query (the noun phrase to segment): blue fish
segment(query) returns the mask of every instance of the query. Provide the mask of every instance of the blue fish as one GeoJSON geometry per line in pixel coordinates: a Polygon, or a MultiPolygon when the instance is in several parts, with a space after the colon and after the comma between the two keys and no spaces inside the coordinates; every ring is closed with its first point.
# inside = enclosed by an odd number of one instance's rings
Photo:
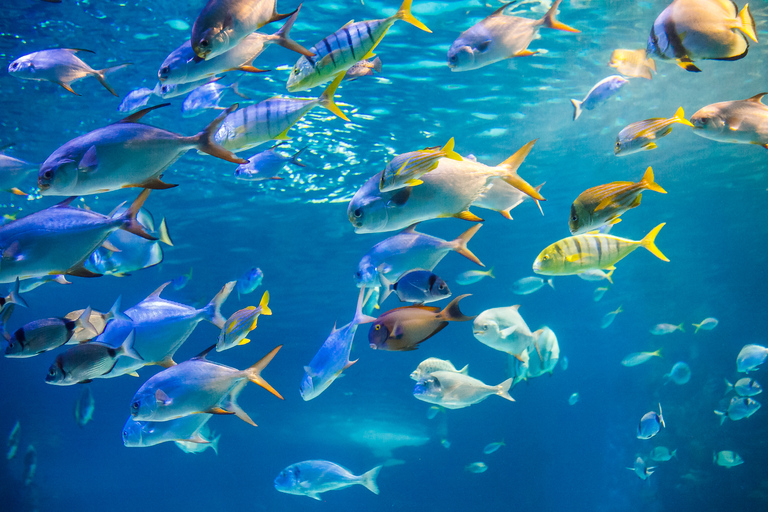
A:
{"type": "Polygon", "coordinates": [[[144,88],[139,88],[132,91],[125,96],[118,108],[118,112],[131,113],[138,110],[146,105],[151,97],[154,93],[152,89],[144,88]]]}
{"type": "Polygon", "coordinates": [[[666,426],[662,415],[662,409],[659,403],[659,411],[658,415],[655,411],[647,412],[641,419],[637,431],[637,439],[649,439],[658,434],[661,428],[666,426]]]}
{"type": "Polygon", "coordinates": [[[612,75],[602,80],[593,86],[582,101],[572,99],[571,102],[574,107],[574,113],[573,120],[575,121],[581,114],[583,110],[592,110],[604,102],[619,91],[618,90],[628,82],[628,80],[618,75],[612,75]]]}
{"type": "Polygon", "coordinates": [[[280,141],[269,149],[256,154],[248,159],[248,163],[239,165],[236,169],[234,174],[237,179],[249,181],[274,180],[281,180],[282,178],[276,176],[284,167],[288,163],[303,167],[307,166],[298,160],[299,155],[307,148],[305,147],[297,151],[293,156],[287,157],[273,150],[284,143],[280,141]]]}
{"type": "Polygon", "coordinates": [[[219,105],[219,102],[227,91],[231,91],[238,96],[249,101],[250,98],[239,91],[237,82],[226,86],[218,82],[221,78],[217,78],[202,86],[197,88],[190,92],[183,102],[181,111],[183,117],[187,118],[194,117],[203,113],[207,110],[225,110],[226,108],[219,105]]]}
{"type": "Polygon", "coordinates": [[[236,288],[239,300],[241,294],[244,295],[252,293],[257,287],[261,285],[263,278],[263,273],[260,268],[256,267],[252,268],[237,280],[236,284],[236,288]]]}
{"type": "Polygon", "coordinates": [[[275,487],[278,491],[290,494],[304,495],[317,500],[321,500],[319,494],[327,491],[341,489],[357,484],[363,485],[375,494],[380,494],[376,483],[376,479],[382,466],[378,466],[359,476],[352,474],[349,470],[330,461],[318,460],[309,460],[290,465],[282,471],[274,480],[275,487]]]}
{"type": "Polygon", "coordinates": [[[193,270],[191,266],[188,273],[178,277],[172,280],[171,283],[172,287],[177,291],[183,289],[188,283],[192,276],[193,270]]]}

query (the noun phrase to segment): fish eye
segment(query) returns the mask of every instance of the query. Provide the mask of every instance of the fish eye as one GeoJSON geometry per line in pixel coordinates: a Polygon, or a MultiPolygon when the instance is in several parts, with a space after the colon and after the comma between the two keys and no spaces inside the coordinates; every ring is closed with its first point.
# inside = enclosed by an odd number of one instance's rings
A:
{"type": "Polygon", "coordinates": [[[56,375],[56,371],[54,367],[51,367],[49,370],[48,374],[51,376],[55,376],[56,375]]]}
{"type": "Polygon", "coordinates": [[[50,170],[46,170],[43,174],[43,178],[46,179],[51,179],[53,175],[53,172],[50,170]]]}
{"type": "Polygon", "coordinates": [[[131,411],[134,412],[138,412],[140,406],[140,402],[138,400],[131,402],[131,411]]]}
{"type": "Polygon", "coordinates": [[[380,324],[376,324],[378,325],[375,325],[374,330],[379,331],[381,329],[381,325],[380,324]]]}
{"type": "Polygon", "coordinates": [[[487,331],[488,329],[488,325],[484,325],[483,328],[484,331],[487,331]]]}
{"type": "Polygon", "coordinates": [[[439,285],[439,289],[442,290],[444,290],[446,287],[445,283],[443,283],[439,285]]]}
{"type": "Polygon", "coordinates": [[[574,222],[578,221],[578,217],[577,215],[573,215],[571,218],[572,221],[574,222]]]}
{"type": "Polygon", "coordinates": [[[210,46],[210,42],[206,39],[203,39],[199,42],[199,46],[206,48],[210,46]]]}
{"type": "Polygon", "coordinates": [[[166,75],[170,73],[170,69],[169,66],[165,66],[160,69],[160,74],[162,75],[166,75]]]}
{"type": "Polygon", "coordinates": [[[455,63],[458,61],[458,57],[457,54],[455,54],[451,56],[450,55],[449,60],[450,62],[455,63]]]}
{"type": "Polygon", "coordinates": [[[549,259],[551,257],[548,254],[546,255],[544,255],[542,259],[545,261],[549,259]]]}
{"type": "Polygon", "coordinates": [[[360,210],[359,208],[354,210],[353,215],[357,218],[358,218],[362,217],[363,213],[361,209],[360,210]]]}

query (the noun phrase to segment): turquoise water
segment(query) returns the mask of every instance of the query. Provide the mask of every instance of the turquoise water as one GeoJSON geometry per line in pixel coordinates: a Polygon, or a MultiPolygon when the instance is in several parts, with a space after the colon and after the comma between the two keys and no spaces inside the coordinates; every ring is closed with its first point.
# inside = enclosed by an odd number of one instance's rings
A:
{"type": "MultiPolygon", "coordinates": [[[[351,119],[349,124],[318,108],[293,127],[285,155],[308,145],[301,157],[307,168],[285,167],[282,181],[251,183],[234,180],[235,165],[191,151],[164,175],[177,188],[153,192],[145,205],[157,220],[165,216],[174,242],[159,265],[123,277],[71,278],[71,285],[48,284],[24,295],[30,307],[16,309],[6,328],[10,332],[31,321],[87,307],[106,312],[119,295],[125,309],[193,267],[193,277],[182,291],[166,290],[163,297],[201,307],[226,283],[258,265],[265,281],[252,295],[231,296],[222,308],[226,316],[257,301],[269,289],[273,316],[261,317],[251,343],[210,357],[240,369],[251,365],[276,345],[284,345],[263,375],[286,399],[281,402],[253,384],[245,388],[238,401],[259,426],[255,428],[231,416],[214,417],[208,425],[221,436],[218,453],[185,454],[170,443],[147,448],[124,448],[120,435],[134,392],[160,367],[143,367],[138,378],[99,379],[89,384],[96,403],[93,421],[80,429],[72,414],[82,386],[50,387],[43,377],[58,352],[1,361],[0,434],[5,435],[18,419],[22,433],[18,456],[0,464],[0,499],[4,510],[289,510],[333,507],[344,510],[764,510],[768,503],[766,412],[721,426],[712,410],[725,407],[723,379],[738,380],[734,359],[744,343],[766,343],[766,152],[761,147],[710,142],[680,125],[653,150],[617,159],[612,153],[616,134],[631,121],[670,116],[682,105],[688,116],[709,103],[748,98],[767,89],[766,4],[750,4],[761,40],[744,59],[732,62],[701,61],[702,73],[687,73],[671,63],[657,60],[658,73],[651,81],[635,78],[605,104],[573,121],[571,103],[615,70],[606,65],[613,48],[644,48],[652,22],[667,2],[572,2],[562,5],[559,20],[581,30],[580,35],[544,29],[530,47],[547,53],[453,74],[445,64],[445,52],[458,35],[498,7],[463,1],[416,3],[413,11],[434,33],[397,22],[376,51],[384,63],[381,75],[343,83],[335,100],[351,119]],[[455,275],[476,267],[454,252],[435,269],[456,294],[472,293],[461,305],[466,315],[516,303],[531,329],[550,326],[570,366],[520,384],[511,391],[515,404],[492,397],[479,404],[427,418],[428,405],[413,398],[410,372],[427,356],[448,359],[490,385],[507,379],[507,356],[475,341],[468,323],[451,325],[413,352],[374,352],[367,347],[368,326],[359,327],[351,358],[360,360],[318,398],[304,403],[298,392],[304,369],[333,328],[352,319],[357,291],[352,277],[363,254],[392,233],[355,234],[345,212],[350,197],[395,154],[444,143],[454,136],[458,152],[495,166],[531,139],[539,140],[518,173],[532,185],[544,182],[544,217],[530,200],[512,211],[513,222],[492,211],[473,208],[486,222],[468,246],[497,276],[466,287],[454,283],[455,275]],[[666,264],[641,249],[618,264],[613,286],[599,303],[592,300],[595,284],[572,276],[555,279],[555,286],[523,297],[512,294],[513,281],[532,274],[531,263],[544,247],[568,235],[567,218],[571,202],[586,188],[618,180],[637,181],[649,165],[668,194],[645,193],[641,207],[627,213],[612,234],[638,240],[660,222],[667,222],[656,243],[671,261],[666,264]],[[331,459],[357,474],[390,460],[379,476],[379,497],[358,486],[324,495],[322,503],[275,491],[272,480],[285,466],[307,459],[331,459]],[[659,444],[679,451],[644,482],[625,468],[659,444]],[[637,421],[661,402],[667,427],[650,442],[635,438],[637,421]],[[663,377],[676,361],[687,361],[693,372],[688,385],[664,384],[663,377]],[[374,433],[411,439],[391,452],[359,441],[374,433]],[[29,444],[37,449],[37,472],[31,486],[22,485],[23,456],[29,444]],[[619,364],[628,353],[661,349],[662,357],[631,369],[619,364]],[[712,452],[736,450],[746,463],[729,470],[712,464],[712,452]],[[648,330],[658,323],[686,324],[686,332],[653,337],[648,330]],[[715,330],[694,335],[689,325],[712,315],[720,320],[715,330]],[[599,328],[604,314],[623,307],[610,328],[599,328]],[[481,451],[487,443],[504,440],[507,445],[489,456],[481,451]],[[480,460],[489,466],[485,473],[471,474],[464,467],[480,460]],[[567,399],[576,391],[582,399],[571,407],[567,399]]],[[[154,85],[161,61],[190,35],[164,22],[178,19],[192,25],[203,2],[11,2],[0,20],[0,52],[5,65],[24,54],[56,46],[95,50],[82,58],[95,68],[134,63],[108,79],[119,94],[154,85]]],[[[2,144],[15,143],[8,153],[38,163],[71,138],[120,119],[119,102],[91,77],[73,85],[79,98],[48,82],[23,82],[2,72],[2,144]]],[[[308,48],[351,19],[375,19],[395,13],[397,2],[334,3],[306,2],[292,31],[292,38],[308,48]]],[[[257,101],[281,93],[296,54],[271,46],[256,63],[273,71],[238,79],[257,101]]],[[[188,136],[201,130],[215,114],[183,119],[180,96],[143,121],[188,136]]],[[[3,214],[22,216],[55,204],[56,199],[2,194],[3,214]]],[[[179,362],[214,344],[219,329],[203,321],[175,356],[179,362]]],[[[471,224],[456,218],[421,223],[420,231],[453,240],[471,224]]],[[[132,189],[82,198],[86,206],[105,214],[137,193],[132,189]]],[[[519,15],[538,19],[544,10],[535,3],[524,5],[519,15]]],[[[296,7],[279,1],[280,13],[296,7]]],[[[34,179],[19,188],[33,192],[34,179]]],[[[280,22],[262,28],[272,34],[280,22]]],[[[320,95],[320,87],[301,96],[320,95]]],[[[383,310],[398,306],[391,298],[383,310]]]]}

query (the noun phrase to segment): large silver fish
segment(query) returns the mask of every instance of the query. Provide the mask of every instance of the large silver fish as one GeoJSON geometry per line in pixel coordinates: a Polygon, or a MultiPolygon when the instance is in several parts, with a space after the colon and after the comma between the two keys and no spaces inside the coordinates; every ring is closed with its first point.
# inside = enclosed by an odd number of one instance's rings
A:
{"type": "Polygon", "coordinates": [[[417,399],[451,409],[463,408],[480,402],[492,395],[497,395],[510,401],[514,401],[508,392],[514,379],[510,378],[495,386],[489,386],[479,380],[459,372],[445,371],[431,372],[425,379],[418,381],[414,388],[414,395],[417,399]]]}
{"type": "Polygon", "coordinates": [[[194,443],[206,444],[210,442],[202,436],[201,432],[213,415],[209,414],[195,414],[164,422],[138,421],[129,416],[122,430],[122,439],[125,447],[149,447],[165,442],[184,441],[194,443]]]}
{"type": "Polygon", "coordinates": [[[705,138],[722,142],[760,145],[768,149],[768,106],[762,103],[763,96],[768,93],[761,93],[745,100],[731,101],[716,103],[704,107],[695,113],[691,119],[694,129],[694,133],[705,138]]]}
{"type": "Polygon", "coordinates": [[[120,346],[115,348],[103,343],[93,341],[73,346],[57,356],[55,361],[50,367],[45,379],[46,383],[62,386],[88,382],[107,373],[113,368],[120,357],[126,357],[141,360],[141,356],[133,350],[134,335],[132,330],[120,346]]]}

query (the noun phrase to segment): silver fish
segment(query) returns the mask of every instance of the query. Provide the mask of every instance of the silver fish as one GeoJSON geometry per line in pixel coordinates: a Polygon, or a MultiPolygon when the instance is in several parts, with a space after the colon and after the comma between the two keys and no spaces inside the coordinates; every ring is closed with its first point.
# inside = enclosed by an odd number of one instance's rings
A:
{"type": "Polygon", "coordinates": [[[510,378],[495,386],[489,386],[478,380],[458,372],[442,371],[431,372],[428,377],[417,382],[413,394],[417,399],[451,409],[463,408],[480,402],[492,395],[497,395],[510,401],[514,401],[508,392],[513,380],[510,378]]]}
{"type": "Polygon", "coordinates": [[[380,494],[376,483],[376,479],[382,466],[378,466],[359,476],[354,475],[347,469],[332,462],[321,460],[309,460],[287,466],[275,479],[274,484],[278,491],[290,494],[303,495],[321,501],[320,494],[328,491],[342,489],[357,484],[362,485],[375,494],[380,494]]]}
{"type": "Polygon", "coordinates": [[[50,367],[45,379],[46,383],[63,386],[85,382],[89,382],[93,379],[102,376],[112,370],[120,357],[126,357],[141,360],[141,356],[133,350],[134,333],[132,331],[124,341],[117,349],[103,343],[93,341],[73,346],[63,353],[58,355],[55,361],[50,367]]]}
{"type": "Polygon", "coordinates": [[[208,83],[192,91],[185,99],[182,104],[182,117],[187,118],[193,117],[205,113],[206,110],[226,110],[226,108],[218,105],[226,92],[231,91],[238,96],[249,101],[251,99],[240,91],[236,82],[226,86],[219,82],[220,78],[215,78],[208,83]]]}
{"type": "Polygon", "coordinates": [[[762,103],[762,98],[766,93],[761,93],[745,100],[731,101],[716,103],[706,106],[695,113],[691,118],[695,134],[705,138],[721,142],[758,145],[768,149],[768,106],[762,103]]]}
{"type": "Polygon", "coordinates": [[[125,447],[149,447],[165,442],[185,441],[195,443],[206,444],[210,442],[200,434],[202,430],[214,414],[194,414],[167,421],[138,421],[129,416],[122,430],[122,440],[125,447]]]}
{"type": "Polygon", "coordinates": [[[575,121],[581,114],[583,110],[592,110],[604,102],[619,91],[619,89],[630,81],[618,75],[612,75],[602,80],[592,87],[583,100],[579,101],[571,98],[571,102],[574,108],[573,120],[575,121]]]}

